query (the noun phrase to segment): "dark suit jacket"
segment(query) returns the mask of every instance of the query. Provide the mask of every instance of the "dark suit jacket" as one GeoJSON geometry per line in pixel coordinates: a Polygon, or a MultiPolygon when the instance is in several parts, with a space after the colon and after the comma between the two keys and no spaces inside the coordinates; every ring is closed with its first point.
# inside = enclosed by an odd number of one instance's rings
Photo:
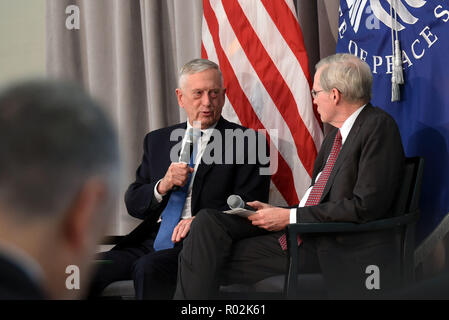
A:
{"type": "Polygon", "coordinates": [[[0,300],[41,300],[46,298],[43,291],[22,269],[2,255],[0,255],[0,300]]]}
{"type": "MultiPolygon", "coordinates": [[[[392,208],[402,177],[405,158],[399,130],[393,118],[381,109],[368,104],[358,116],[342,148],[324,190],[319,205],[297,208],[297,222],[349,222],[362,223],[395,215],[392,208]]],[[[320,235],[308,238],[304,237],[304,242],[311,241],[315,244],[322,271],[329,282],[337,281],[340,286],[348,287],[344,282],[352,281],[354,274],[359,274],[360,278],[353,285],[366,292],[365,279],[369,276],[365,272],[367,265],[378,265],[381,271],[383,288],[389,286],[394,273],[394,255],[398,252],[395,248],[397,234],[393,231],[359,234],[346,234],[320,235]]],[[[314,166],[312,182],[324,167],[330,152],[337,131],[336,127],[328,133],[317,156],[314,166]]]]}
{"type": "MultiPolygon", "coordinates": [[[[216,125],[214,133],[205,150],[202,161],[198,167],[193,184],[191,206],[193,215],[203,208],[209,208],[221,210],[229,210],[226,201],[228,196],[232,194],[240,195],[246,201],[259,200],[267,202],[269,190],[270,176],[258,174],[261,167],[260,161],[252,162],[248,155],[257,155],[257,144],[249,144],[245,141],[244,148],[239,150],[239,145],[228,138],[236,129],[246,133],[248,129],[220,118],[216,125]],[[214,157],[221,154],[218,158],[225,162],[225,155],[229,156],[232,152],[232,164],[204,163],[204,155],[210,155],[214,157]],[[212,144],[214,139],[217,144],[212,144]]],[[[136,173],[136,180],[129,187],[125,195],[125,201],[129,214],[144,221],[126,237],[117,247],[136,245],[148,238],[157,225],[157,221],[168,201],[169,194],[165,195],[162,202],[158,203],[154,196],[154,188],[157,182],[163,178],[171,162],[170,155],[172,148],[182,141],[183,135],[175,135],[175,141],[170,141],[170,135],[177,129],[186,129],[186,122],[173,126],[153,131],[146,135],[144,142],[144,153],[142,161],[136,173]]]]}

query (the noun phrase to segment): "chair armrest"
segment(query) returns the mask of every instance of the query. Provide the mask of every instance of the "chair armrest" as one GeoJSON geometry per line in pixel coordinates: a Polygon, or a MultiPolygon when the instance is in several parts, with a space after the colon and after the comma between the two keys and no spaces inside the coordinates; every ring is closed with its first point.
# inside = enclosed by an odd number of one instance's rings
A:
{"type": "Polygon", "coordinates": [[[383,230],[401,226],[417,221],[419,217],[419,209],[414,211],[397,217],[388,218],[360,224],[353,223],[339,222],[304,223],[288,224],[287,229],[288,265],[287,276],[285,280],[284,288],[285,298],[294,298],[297,293],[298,260],[297,239],[297,234],[316,233],[328,233],[351,232],[357,232],[383,230]]]}
{"type": "Polygon", "coordinates": [[[297,233],[326,233],[349,232],[358,232],[382,230],[388,229],[408,224],[417,220],[419,216],[419,209],[414,211],[397,217],[382,219],[360,224],[355,223],[337,222],[302,223],[289,224],[287,227],[287,232],[289,236],[295,238],[297,233]]]}
{"type": "Polygon", "coordinates": [[[105,236],[102,240],[100,244],[103,245],[114,245],[116,244],[126,236],[114,235],[116,236],[105,236]]]}
{"type": "MultiPolygon", "coordinates": [[[[99,244],[100,245],[116,245],[119,241],[125,237],[126,236],[115,235],[111,235],[109,236],[105,236],[101,241],[99,244]]],[[[100,259],[97,257],[94,261],[95,263],[100,264],[108,264],[113,262],[110,260],[106,260],[100,259]]]]}

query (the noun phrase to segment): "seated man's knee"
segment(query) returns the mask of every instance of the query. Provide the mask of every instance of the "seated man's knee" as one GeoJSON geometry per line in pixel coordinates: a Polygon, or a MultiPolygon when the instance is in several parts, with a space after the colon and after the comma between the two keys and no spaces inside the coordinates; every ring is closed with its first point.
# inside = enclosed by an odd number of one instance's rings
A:
{"type": "Polygon", "coordinates": [[[134,280],[156,273],[155,266],[155,265],[152,260],[152,255],[150,254],[141,257],[135,261],[132,267],[132,277],[134,280]]]}
{"type": "Polygon", "coordinates": [[[195,230],[196,229],[201,229],[201,230],[205,227],[209,228],[214,225],[218,223],[220,213],[221,214],[222,214],[220,211],[212,209],[201,209],[195,216],[195,217],[192,222],[191,228],[191,232],[195,230]]]}

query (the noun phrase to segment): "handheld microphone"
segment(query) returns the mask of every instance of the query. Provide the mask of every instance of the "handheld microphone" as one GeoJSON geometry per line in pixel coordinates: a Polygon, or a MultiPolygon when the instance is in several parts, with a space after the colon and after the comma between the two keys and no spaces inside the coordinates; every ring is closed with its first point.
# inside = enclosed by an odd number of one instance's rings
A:
{"type": "MultiPolygon", "coordinates": [[[[192,130],[189,130],[186,135],[186,141],[181,151],[178,162],[180,162],[188,164],[190,163],[191,154],[193,149],[193,134],[192,130]]],[[[180,186],[174,186],[171,191],[178,191],[180,188],[180,186]]]]}
{"type": "Polygon", "coordinates": [[[239,195],[230,195],[227,200],[227,203],[230,208],[233,209],[243,208],[247,210],[253,211],[257,211],[256,209],[252,207],[247,205],[239,195]]]}
{"type": "Polygon", "coordinates": [[[188,164],[190,163],[191,154],[193,147],[192,149],[193,143],[193,138],[192,134],[189,134],[189,132],[186,138],[186,141],[182,150],[181,151],[179,158],[179,162],[182,162],[188,164]]]}

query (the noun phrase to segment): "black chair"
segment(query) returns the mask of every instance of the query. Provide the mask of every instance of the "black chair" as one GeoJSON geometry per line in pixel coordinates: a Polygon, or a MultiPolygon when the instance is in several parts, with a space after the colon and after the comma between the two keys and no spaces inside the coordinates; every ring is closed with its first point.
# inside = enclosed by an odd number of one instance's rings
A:
{"type": "MultiPolygon", "coordinates": [[[[404,176],[393,211],[396,214],[390,218],[382,219],[362,224],[348,223],[303,223],[291,224],[287,227],[288,241],[288,266],[287,277],[285,278],[284,293],[285,298],[295,298],[299,296],[307,297],[307,290],[302,290],[302,276],[298,274],[298,262],[301,257],[299,255],[296,242],[297,234],[336,233],[348,232],[346,233],[369,232],[397,228],[401,229],[400,250],[398,259],[401,272],[401,284],[404,286],[414,281],[414,264],[415,234],[415,224],[419,217],[419,204],[424,162],[423,158],[420,157],[406,158],[404,176]]],[[[325,283],[321,274],[307,275],[307,289],[311,286],[315,288],[315,292],[326,291],[325,288],[319,289],[316,287],[322,287],[325,283]],[[311,283],[316,282],[314,287],[311,283]]]]}

